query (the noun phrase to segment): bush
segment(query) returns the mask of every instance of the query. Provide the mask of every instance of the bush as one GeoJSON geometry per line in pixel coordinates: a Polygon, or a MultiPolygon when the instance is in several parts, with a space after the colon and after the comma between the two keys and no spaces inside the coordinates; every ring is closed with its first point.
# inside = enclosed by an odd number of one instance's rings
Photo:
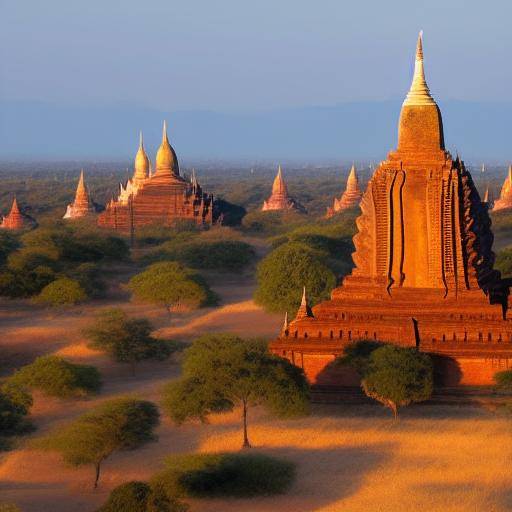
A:
{"type": "Polygon", "coordinates": [[[173,498],[167,497],[160,487],[153,488],[145,482],[133,481],[120,485],[112,490],[107,501],[97,512],[184,512],[188,510],[188,506],[173,498]]]}
{"type": "Polygon", "coordinates": [[[177,243],[173,241],[165,243],[148,258],[153,261],[158,260],[175,260],[188,265],[193,268],[201,269],[240,270],[246,266],[254,257],[255,253],[253,247],[245,242],[230,240],[225,240],[209,242],[202,240],[197,240],[186,243],[177,243]]]}
{"type": "Polygon", "coordinates": [[[494,379],[496,383],[497,388],[508,391],[512,390],[512,370],[504,370],[494,374],[494,379]]]}
{"type": "Polygon", "coordinates": [[[177,262],[161,262],[149,266],[146,270],[130,279],[128,286],[136,299],[153,303],[159,303],[168,308],[173,307],[184,307],[188,309],[194,309],[198,307],[214,304],[216,300],[214,295],[202,277],[198,274],[177,262]]]}
{"type": "Polygon", "coordinates": [[[274,312],[295,312],[300,304],[302,287],[306,287],[309,300],[314,304],[328,298],[332,289],[336,286],[336,277],[324,262],[324,255],[303,244],[294,242],[281,245],[264,258],[258,265],[257,274],[258,287],[255,293],[255,300],[269,311],[274,312]]]}
{"type": "Polygon", "coordinates": [[[25,419],[28,414],[33,402],[31,395],[24,390],[10,383],[7,383],[0,387],[0,435],[12,435],[20,433],[26,430],[28,426],[25,419]]]}
{"type": "Polygon", "coordinates": [[[433,388],[433,367],[431,358],[426,354],[420,353],[414,348],[404,348],[392,345],[385,345],[371,352],[368,366],[365,372],[362,387],[367,396],[373,398],[392,410],[396,419],[398,415],[398,409],[411,403],[424,401],[430,398],[433,388]]]}
{"type": "Polygon", "coordinates": [[[0,265],[3,265],[6,261],[10,253],[19,248],[20,243],[18,238],[16,234],[12,233],[4,229],[0,229],[0,265]]]}
{"type": "Polygon", "coordinates": [[[0,506],[0,512],[22,512],[20,508],[17,505],[13,504],[5,503],[1,503],[0,506]]]}
{"type": "Polygon", "coordinates": [[[111,309],[100,314],[95,322],[84,332],[92,340],[90,347],[106,351],[116,362],[132,364],[132,371],[136,362],[149,359],[165,360],[175,351],[180,349],[181,345],[177,343],[158,339],[151,336],[152,327],[149,321],[143,318],[131,319],[120,309],[111,309]]]}
{"type": "Polygon", "coordinates": [[[356,370],[360,377],[364,377],[368,370],[370,361],[370,357],[373,351],[383,346],[382,342],[366,340],[361,340],[347,345],[344,349],[344,354],[336,360],[336,364],[350,366],[356,370]]]}
{"type": "Polygon", "coordinates": [[[494,266],[497,270],[501,271],[504,276],[512,276],[512,247],[507,247],[498,252],[494,266]]]}
{"type": "Polygon", "coordinates": [[[16,385],[33,389],[37,389],[48,395],[63,398],[75,396],[85,396],[98,393],[101,386],[101,381],[99,372],[95,367],[71,363],[62,358],[52,355],[40,356],[32,363],[23,367],[10,377],[9,381],[16,385]]]}
{"type": "Polygon", "coordinates": [[[274,235],[288,231],[298,226],[306,223],[308,219],[307,215],[300,214],[293,211],[284,212],[278,211],[253,211],[244,216],[242,220],[242,225],[245,230],[252,233],[265,235],[269,236],[274,235]]]}
{"type": "Polygon", "coordinates": [[[295,475],[295,466],[292,462],[275,458],[261,454],[219,453],[221,454],[188,454],[169,457],[166,462],[166,469],[152,479],[153,485],[160,485],[170,496],[200,498],[213,497],[247,497],[275,495],[286,492],[294,481],[295,475]]]}
{"type": "Polygon", "coordinates": [[[78,281],[65,277],[61,277],[52,282],[44,287],[36,299],[36,302],[43,303],[55,307],[67,305],[73,305],[83,301],[88,297],[78,281]]]}

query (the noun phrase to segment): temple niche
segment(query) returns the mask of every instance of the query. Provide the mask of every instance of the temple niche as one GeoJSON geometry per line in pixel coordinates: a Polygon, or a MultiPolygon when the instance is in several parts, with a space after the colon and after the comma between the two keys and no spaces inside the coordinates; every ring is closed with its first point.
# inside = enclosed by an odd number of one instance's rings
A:
{"type": "Polygon", "coordinates": [[[273,183],[271,196],[263,202],[262,211],[284,211],[293,210],[298,212],[305,213],[305,208],[293,198],[289,196],[286,184],[282,173],[281,166],[279,165],[277,174],[273,183]]]}
{"type": "Polygon", "coordinates": [[[65,213],[62,219],[73,219],[82,218],[96,213],[96,206],[93,202],[85,182],[84,173],[82,168],[76,191],[74,201],[68,205],[65,213]]]}
{"type": "Polygon", "coordinates": [[[366,188],[361,203],[361,214],[357,220],[358,233],[354,237],[354,269],[331,294],[331,299],[313,307],[310,315],[299,314],[270,346],[272,351],[303,367],[311,383],[330,385],[357,384],[346,372],[329,365],[347,345],[358,340],[375,340],[413,347],[434,355],[439,382],[445,385],[476,384],[491,384],[494,373],[512,365],[512,323],[507,317],[509,287],[494,268],[493,239],[487,205],[482,202],[471,176],[460,157],[453,159],[445,147],[441,113],[428,88],[424,75],[421,33],[417,45],[414,74],[411,87],[403,103],[398,128],[398,146],[376,169],[366,188]]]}
{"type": "Polygon", "coordinates": [[[211,225],[213,220],[213,196],[204,193],[194,174],[190,180],[185,179],[181,176],[177,157],[168,140],[166,126],[164,121],[162,140],[156,156],[155,165],[155,172],[151,174],[149,158],[146,154],[141,134],[139,146],[135,159],[133,177],[125,184],[120,184],[119,194],[106,205],[106,209],[97,217],[99,226],[121,231],[129,232],[138,227],[149,225],[171,226],[180,220],[193,222],[199,225],[211,225]]]}
{"type": "Polygon", "coordinates": [[[508,169],[508,173],[506,178],[501,189],[499,198],[494,201],[493,207],[493,211],[501,210],[505,209],[512,208],[512,165],[510,165],[508,169]]]}
{"type": "Polygon", "coordinates": [[[37,225],[36,221],[31,217],[21,211],[18,205],[16,197],[15,199],[14,197],[11,209],[8,215],[3,217],[2,221],[0,224],[0,228],[5,229],[12,230],[16,230],[31,229],[37,225]]]}
{"type": "Polygon", "coordinates": [[[336,214],[348,209],[354,208],[358,206],[362,197],[362,193],[359,187],[359,183],[355,165],[352,165],[347,181],[346,188],[339,199],[338,198],[334,198],[333,206],[327,208],[326,218],[331,218],[336,214]]]}

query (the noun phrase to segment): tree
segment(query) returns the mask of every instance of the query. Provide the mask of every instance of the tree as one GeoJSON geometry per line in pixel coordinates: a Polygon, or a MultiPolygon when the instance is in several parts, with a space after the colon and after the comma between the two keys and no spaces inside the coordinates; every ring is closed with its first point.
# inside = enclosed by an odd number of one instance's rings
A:
{"type": "Polygon", "coordinates": [[[109,309],[99,315],[94,324],[84,331],[91,340],[90,347],[106,351],[115,361],[130,364],[134,373],[136,363],[147,359],[165,360],[175,351],[182,347],[178,343],[157,339],[151,336],[152,327],[150,322],[144,318],[129,318],[121,309],[109,309]]]}
{"type": "Polygon", "coordinates": [[[494,379],[496,383],[496,387],[501,390],[506,391],[512,391],[512,370],[505,370],[498,372],[494,373],[494,379]]]}
{"type": "Polygon", "coordinates": [[[40,356],[32,363],[23,367],[17,371],[9,378],[8,382],[23,387],[40,390],[50,396],[54,396],[62,398],[76,396],[84,396],[98,393],[101,386],[101,379],[98,370],[92,366],[76,364],[70,362],[60,357],[52,355],[40,356]]]}
{"type": "Polygon", "coordinates": [[[259,263],[257,273],[258,288],[255,293],[255,300],[269,311],[274,312],[294,312],[299,307],[302,287],[306,287],[309,299],[314,303],[328,298],[331,291],[336,285],[336,277],[324,262],[324,256],[321,252],[316,251],[301,243],[293,242],[283,244],[269,254],[259,263]]]}
{"type": "Polygon", "coordinates": [[[249,407],[261,404],[278,416],[294,416],[305,414],[308,409],[308,386],[302,370],[283,359],[269,354],[265,343],[258,340],[246,339],[230,334],[209,334],[196,339],[185,353],[182,378],[169,384],[164,391],[164,408],[173,420],[179,424],[189,419],[196,418],[204,422],[209,414],[225,410],[231,410],[239,404],[242,408],[243,438],[243,447],[250,447],[247,427],[249,407]]]}
{"type": "Polygon", "coordinates": [[[507,247],[498,252],[496,259],[495,265],[494,265],[496,269],[501,271],[503,275],[509,276],[512,275],[512,247],[507,247]]]}
{"type": "Polygon", "coordinates": [[[27,426],[25,419],[33,403],[32,397],[29,393],[17,386],[10,383],[5,383],[0,388],[0,434],[5,435],[12,435],[24,430],[27,426]]]}
{"type": "Polygon", "coordinates": [[[44,287],[36,299],[37,302],[46,304],[55,307],[76,304],[85,300],[88,297],[78,281],[65,277],[61,277],[52,282],[44,287]]]}
{"type": "Polygon", "coordinates": [[[138,300],[163,304],[166,308],[175,307],[184,307],[192,309],[214,303],[214,296],[207,284],[200,275],[177,262],[161,262],[149,266],[145,271],[132,277],[127,286],[138,300]]]}
{"type": "Polygon", "coordinates": [[[41,449],[59,452],[67,465],[74,466],[93,465],[95,470],[94,489],[98,486],[102,463],[115,452],[122,450],[135,449],[148,442],[156,439],[153,431],[159,423],[159,413],[157,408],[152,402],[128,398],[121,398],[108,401],[64,427],[56,429],[46,437],[35,442],[35,446],[41,449]]]}
{"type": "Polygon", "coordinates": [[[365,371],[362,383],[362,387],[366,395],[380,402],[385,406],[391,409],[397,420],[399,408],[414,402],[420,402],[430,398],[433,388],[433,368],[431,358],[426,354],[422,354],[414,348],[404,348],[392,345],[385,345],[371,352],[368,365],[365,371]]]}

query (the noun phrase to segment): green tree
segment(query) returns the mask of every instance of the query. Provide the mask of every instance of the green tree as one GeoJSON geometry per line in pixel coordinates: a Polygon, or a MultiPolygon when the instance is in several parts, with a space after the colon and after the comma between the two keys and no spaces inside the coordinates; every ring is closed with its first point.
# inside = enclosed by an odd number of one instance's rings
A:
{"type": "Polygon", "coordinates": [[[129,398],[122,398],[108,401],[70,423],[68,426],[58,428],[44,438],[35,441],[35,447],[46,450],[56,451],[60,453],[67,464],[73,466],[93,465],[95,470],[94,489],[98,485],[102,463],[116,451],[135,449],[148,442],[156,439],[153,431],[159,423],[159,413],[157,407],[151,402],[129,398]]]}
{"type": "Polygon", "coordinates": [[[508,276],[512,276],[512,247],[507,247],[498,252],[495,263],[495,268],[501,271],[503,275],[508,276]]]}
{"type": "Polygon", "coordinates": [[[508,391],[512,391],[512,370],[505,370],[498,372],[494,373],[494,380],[496,383],[496,387],[501,390],[508,391]]]}
{"type": "Polygon", "coordinates": [[[46,304],[55,307],[69,305],[73,305],[86,300],[87,296],[84,290],[78,281],[65,277],[61,277],[45,286],[35,300],[39,303],[46,304]]]}
{"type": "Polygon", "coordinates": [[[162,262],[151,265],[144,271],[130,279],[128,286],[136,299],[153,303],[162,304],[167,308],[174,307],[184,307],[192,309],[214,303],[214,296],[205,281],[200,275],[177,262],[162,262]]]}
{"type": "Polygon", "coordinates": [[[281,245],[264,258],[258,265],[257,276],[258,285],[255,295],[255,300],[269,311],[274,312],[295,312],[300,304],[302,286],[306,287],[310,301],[314,304],[329,297],[331,291],[336,285],[336,277],[324,262],[324,254],[314,250],[303,244],[294,242],[281,245]]]}
{"type": "Polygon", "coordinates": [[[182,378],[167,385],[164,394],[163,408],[178,425],[188,419],[197,418],[204,422],[209,414],[225,410],[231,410],[239,404],[242,409],[243,437],[243,447],[250,447],[247,428],[249,407],[261,404],[277,416],[295,416],[307,413],[309,393],[308,386],[302,370],[283,359],[269,354],[265,343],[258,340],[245,339],[229,334],[211,334],[202,336],[194,341],[192,345],[185,353],[182,378]]]}
{"type": "Polygon", "coordinates": [[[101,386],[101,380],[99,372],[95,367],[86,365],[75,364],[55,355],[47,355],[39,357],[32,363],[23,367],[17,371],[9,378],[8,382],[23,387],[40,390],[50,396],[54,396],[63,398],[74,396],[84,396],[98,393],[101,386]]]}
{"type": "Polygon", "coordinates": [[[25,390],[15,385],[8,383],[4,383],[0,388],[0,435],[13,435],[24,431],[29,426],[25,419],[28,414],[33,403],[32,396],[25,390]]]}
{"type": "Polygon", "coordinates": [[[392,345],[385,345],[371,352],[368,365],[365,371],[362,383],[362,387],[366,395],[380,402],[385,406],[391,409],[396,420],[399,408],[414,402],[420,402],[429,399],[433,390],[433,368],[431,358],[426,354],[422,354],[414,348],[404,348],[392,345]]]}
{"type": "Polygon", "coordinates": [[[130,318],[120,309],[110,309],[100,314],[95,321],[84,333],[91,339],[90,347],[105,351],[117,362],[130,364],[133,372],[137,362],[150,359],[163,361],[182,346],[177,343],[158,339],[151,336],[152,327],[150,322],[144,318],[130,318]]]}

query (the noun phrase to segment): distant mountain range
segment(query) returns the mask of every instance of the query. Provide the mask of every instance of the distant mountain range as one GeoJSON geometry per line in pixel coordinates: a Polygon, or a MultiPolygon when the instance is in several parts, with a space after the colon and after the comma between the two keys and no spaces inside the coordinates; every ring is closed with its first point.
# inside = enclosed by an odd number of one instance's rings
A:
{"type": "MultiPolygon", "coordinates": [[[[198,159],[263,161],[280,159],[311,163],[323,161],[345,161],[367,159],[381,160],[396,144],[398,119],[401,101],[391,101],[345,103],[333,106],[293,108],[253,113],[225,113],[195,110],[164,112],[149,108],[124,105],[85,108],[55,105],[42,102],[0,102],[0,159],[82,159],[95,160],[132,158],[137,148],[139,129],[143,129],[149,155],[153,156],[160,140],[162,120],[167,118],[170,139],[181,159],[191,160],[198,159]]],[[[512,115],[512,103],[447,101],[439,103],[443,114],[447,146],[453,153],[457,150],[466,161],[481,162],[501,162],[512,161],[512,132],[510,126],[512,115]]]]}

